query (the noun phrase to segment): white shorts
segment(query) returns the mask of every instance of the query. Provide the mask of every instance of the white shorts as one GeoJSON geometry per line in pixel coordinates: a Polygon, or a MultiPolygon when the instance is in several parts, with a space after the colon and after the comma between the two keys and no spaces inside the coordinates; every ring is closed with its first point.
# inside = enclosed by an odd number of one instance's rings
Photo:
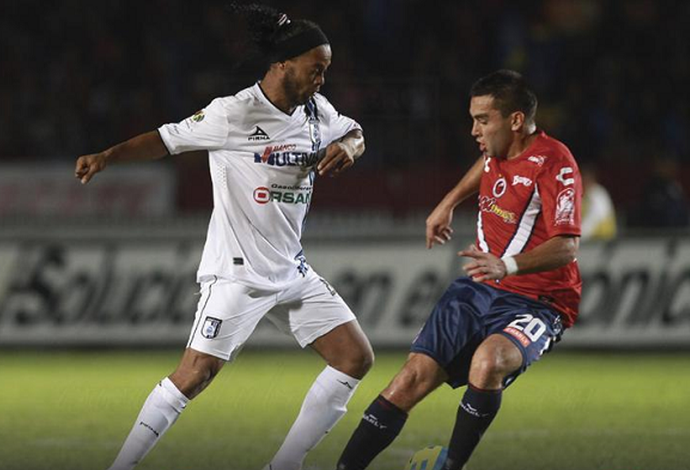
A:
{"type": "Polygon", "coordinates": [[[240,284],[235,281],[214,277],[209,281],[201,283],[201,296],[187,347],[229,361],[234,359],[250,336],[261,319],[266,315],[282,331],[293,335],[299,344],[303,348],[338,326],[356,319],[349,307],[327,282],[310,269],[304,278],[297,279],[294,284],[282,291],[263,291],[240,284]]]}

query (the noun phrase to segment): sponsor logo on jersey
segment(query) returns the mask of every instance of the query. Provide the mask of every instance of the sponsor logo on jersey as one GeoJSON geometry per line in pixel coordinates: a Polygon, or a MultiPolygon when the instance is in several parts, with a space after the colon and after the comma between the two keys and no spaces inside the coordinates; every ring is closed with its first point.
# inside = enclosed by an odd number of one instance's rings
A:
{"type": "Polygon", "coordinates": [[[254,200],[259,204],[264,204],[268,203],[271,199],[270,192],[269,188],[265,187],[257,187],[253,193],[254,200]]]}
{"type": "Polygon", "coordinates": [[[546,157],[541,155],[534,155],[529,157],[528,156],[528,161],[532,162],[536,164],[541,167],[545,163],[546,157]]]}
{"type": "Polygon", "coordinates": [[[500,207],[497,203],[495,198],[491,198],[487,196],[481,196],[479,202],[479,208],[481,211],[491,213],[500,217],[506,223],[513,224],[517,224],[517,217],[515,213],[511,212],[500,207]]]}
{"type": "Polygon", "coordinates": [[[197,111],[191,118],[191,120],[197,123],[198,123],[204,120],[205,117],[204,110],[199,110],[201,111],[197,111]]]}
{"type": "Polygon", "coordinates": [[[561,182],[564,186],[568,186],[574,184],[574,178],[568,178],[567,175],[572,175],[574,172],[572,167],[563,167],[560,171],[556,178],[557,181],[561,182]]]}
{"type": "MultiPolygon", "coordinates": [[[[282,151],[292,151],[296,150],[297,146],[296,144],[281,144],[283,145],[270,146],[266,146],[263,152],[260,157],[262,163],[266,163],[271,155],[271,154],[276,153],[282,151]]],[[[256,161],[256,155],[259,154],[255,154],[255,163],[256,161]]]]}
{"type": "Polygon", "coordinates": [[[216,338],[220,330],[221,324],[222,324],[222,320],[212,317],[207,316],[204,322],[203,327],[201,331],[203,336],[208,339],[212,339],[216,338]]]}
{"type": "Polygon", "coordinates": [[[521,184],[527,187],[529,187],[533,184],[532,180],[526,177],[515,175],[513,179],[512,185],[515,186],[519,184],[521,184]]]}
{"type": "Polygon", "coordinates": [[[270,138],[266,132],[260,127],[257,124],[256,129],[253,133],[248,136],[248,141],[259,141],[270,140],[270,138]]]}
{"type": "Polygon", "coordinates": [[[509,334],[517,339],[524,347],[528,347],[531,343],[530,339],[524,333],[513,327],[506,327],[503,331],[509,334]]]}
{"type": "Polygon", "coordinates": [[[289,144],[273,147],[268,145],[262,154],[254,153],[254,163],[283,167],[284,166],[296,166],[306,168],[314,166],[318,162],[319,154],[315,152],[308,152],[280,151],[285,148],[296,148],[297,145],[289,144]]]}
{"type": "Polygon", "coordinates": [[[263,205],[269,202],[274,202],[290,204],[310,204],[312,187],[310,186],[286,186],[273,184],[270,189],[266,187],[258,187],[254,190],[253,195],[254,200],[259,204],[263,205]]]}
{"type": "Polygon", "coordinates": [[[566,188],[559,193],[557,197],[557,202],[555,218],[555,225],[574,225],[575,215],[575,190],[572,188],[566,188]]]}
{"type": "Polygon", "coordinates": [[[497,198],[499,198],[505,194],[507,187],[507,183],[505,178],[501,177],[495,182],[493,187],[492,189],[493,195],[497,198]]]}

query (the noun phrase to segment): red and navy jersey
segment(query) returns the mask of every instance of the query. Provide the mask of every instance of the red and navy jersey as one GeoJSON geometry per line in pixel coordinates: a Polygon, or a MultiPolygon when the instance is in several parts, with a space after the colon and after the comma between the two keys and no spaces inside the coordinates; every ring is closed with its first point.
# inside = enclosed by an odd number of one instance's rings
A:
{"type": "MultiPolygon", "coordinates": [[[[491,253],[499,257],[516,255],[533,249],[554,236],[565,235],[580,236],[582,184],[577,164],[568,147],[539,130],[538,135],[527,149],[515,158],[508,160],[485,156],[479,194],[479,208],[477,226],[477,245],[482,251],[491,253]]],[[[486,281],[494,287],[527,296],[550,305],[561,313],[563,322],[566,327],[572,326],[577,316],[582,284],[576,260],[567,265],[550,271],[507,277],[499,281],[486,281]]]]}

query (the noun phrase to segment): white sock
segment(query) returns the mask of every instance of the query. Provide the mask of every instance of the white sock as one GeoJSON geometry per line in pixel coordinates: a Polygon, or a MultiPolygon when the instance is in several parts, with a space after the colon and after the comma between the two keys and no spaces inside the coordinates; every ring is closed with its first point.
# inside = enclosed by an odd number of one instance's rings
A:
{"type": "Polygon", "coordinates": [[[307,453],[319,443],[347,411],[346,406],[356,389],[360,381],[349,376],[331,367],[327,366],[317,378],[307,394],[299,414],[282,445],[269,466],[270,470],[299,470],[307,453]]]}
{"type": "Polygon", "coordinates": [[[189,400],[181,393],[169,379],[165,378],[153,390],[145,402],[137,418],[133,427],[117,457],[109,470],[131,470],[142,460],[179,416],[186,406],[189,400]]]}

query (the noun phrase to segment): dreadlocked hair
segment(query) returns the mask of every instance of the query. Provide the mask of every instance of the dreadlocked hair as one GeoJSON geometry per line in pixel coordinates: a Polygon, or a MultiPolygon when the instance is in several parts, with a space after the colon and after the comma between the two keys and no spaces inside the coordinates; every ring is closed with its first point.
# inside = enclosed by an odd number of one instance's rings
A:
{"type": "Polygon", "coordinates": [[[233,1],[227,5],[231,11],[245,18],[248,24],[251,42],[255,45],[264,57],[271,57],[276,52],[276,45],[304,31],[317,28],[317,24],[311,21],[302,19],[290,21],[285,14],[270,6],[255,3],[245,4],[233,1]]]}

